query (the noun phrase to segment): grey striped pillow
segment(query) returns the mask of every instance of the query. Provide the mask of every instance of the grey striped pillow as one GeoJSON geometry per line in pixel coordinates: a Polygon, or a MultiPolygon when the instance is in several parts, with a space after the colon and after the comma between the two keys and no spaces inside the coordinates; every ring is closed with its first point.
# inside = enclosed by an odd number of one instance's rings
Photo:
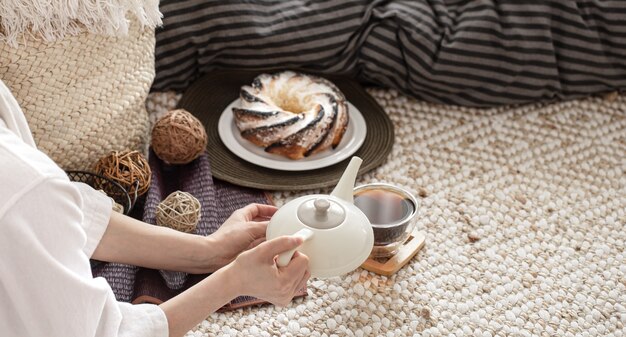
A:
{"type": "Polygon", "coordinates": [[[258,69],[285,69],[350,75],[364,82],[396,88],[424,100],[472,106],[489,106],[542,100],[565,99],[626,87],[626,1],[480,1],[476,0],[390,1],[340,0],[300,1],[239,0],[223,1],[185,0],[165,0],[160,3],[165,25],[157,31],[156,60],[156,78],[152,90],[182,90],[199,76],[217,68],[258,69]]]}

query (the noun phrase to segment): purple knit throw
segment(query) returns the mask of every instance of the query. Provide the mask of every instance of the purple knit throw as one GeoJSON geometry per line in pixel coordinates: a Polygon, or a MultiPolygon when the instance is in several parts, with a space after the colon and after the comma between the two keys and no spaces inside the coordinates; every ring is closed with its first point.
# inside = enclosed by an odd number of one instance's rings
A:
{"type": "MultiPolygon", "coordinates": [[[[206,236],[216,231],[227,218],[237,209],[251,203],[268,203],[268,199],[262,191],[241,187],[225,182],[213,179],[207,154],[205,154],[187,165],[167,165],[151,152],[149,161],[152,172],[152,183],[145,199],[142,220],[151,224],[156,224],[156,218],[155,214],[157,205],[171,193],[177,190],[188,192],[197,198],[201,204],[201,216],[195,234],[206,236]]],[[[180,272],[161,270],[157,272],[148,269],[127,265],[112,263],[104,263],[96,266],[93,270],[94,277],[103,277],[109,282],[117,299],[121,301],[130,302],[141,296],[149,296],[163,301],[194,284],[207,275],[190,275],[180,272]]]]}

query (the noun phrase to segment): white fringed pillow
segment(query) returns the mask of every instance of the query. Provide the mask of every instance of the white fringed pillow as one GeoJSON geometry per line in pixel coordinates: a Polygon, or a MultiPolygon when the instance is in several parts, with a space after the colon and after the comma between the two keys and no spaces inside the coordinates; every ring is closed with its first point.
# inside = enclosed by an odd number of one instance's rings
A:
{"type": "Polygon", "coordinates": [[[38,148],[46,153],[64,169],[90,169],[99,158],[113,150],[130,149],[144,151],[149,132],[148,116],[145,107],[145,100],[154,77],[154,26],[160,23],[157,1],[114,0],[100,1],[83,1],[3,0],[0,9],[0,77],[12,91],[24,111],[38,148]],[[41,13],[46,19],[37,18],[36,13],[41,13]]]}
{"type": "Polygon", "coordinates": [[[159,11],[159,0],[20,0],[2,0],[0,7],[0,42],[6,42],[16,47],[24,32],[47,41],[51,41],[85,32],[111,36],[126,36],[130,26],[127,17],[129,13],[143,26],[154,28],[161,23],[161,15],[159,11]]]}

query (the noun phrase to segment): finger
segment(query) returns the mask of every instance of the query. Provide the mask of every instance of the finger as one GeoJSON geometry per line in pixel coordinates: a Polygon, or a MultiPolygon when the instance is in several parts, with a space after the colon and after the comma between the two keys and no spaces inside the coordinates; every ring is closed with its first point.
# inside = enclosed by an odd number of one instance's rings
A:
{"type": "Polygon", "coordinates": [[[253,203],[252,203],[236,211],[242,216],[243,216],[246,221],[250,221],[258,217],[264,218],[268,218],[272,216],[276,212],[277,208],[275,206],[253,203]]]}
{"type": "Polygon", "coordinates": [[[245,221],[249,221],[253,219],[254,218],[256,213],[257,213],[255,204],[249,204],[237,210],[232,214],[236,214],[237,216],[245,221]]]}
{"type": "Polygon", "coordinates": [[[265,236],[262,236],[264,237],[258,238],[252,242],[250,244],[247,248],[246,250],[248,250],[256,247],[260,244],[264,242],[266,240],[265,236]]]}
{"type": "Polygon", "coordinates": [[[295,251],[291,260],[288,265],[280,269],[283,274],[292,282],[294,287],[296,282],[299,282],[303,275],[309,268],[309,260],[307,256],[303,254],[298,251],[295,251]]]}
{"type": "Polygon", "coordinates": [[[308,257],[304,254],[298,251],[296,251],[293,256],[289,264],[284,268],[286,273],[291,277],[296,277],[296,275],[301,275],[308,269],[309,265],[309,261],[308,257]]]}
{"type": "Polygon", "coordinates": [[[278,209],[276,206],[263,204],[252,204],[256,206],[256,209],[257,213],[254,215],[253,219],[256,218],[267,220],[271,218],[276,212],[278,209]]]}
{"type": "Polygon", "coordinates": [[[251,220],[254,221],[259,222],[264,221],[268,221],[272,218],[271,217],[263,216],[258,216],[251,220]]]}
{"type": "Polygon", "coordinates": [[[266,259],[270,261],[274,261],[274,258],[281,253],[294,249],[301,245],[304,239],[300,237],[288,236],[282,236],[277,238],[267,241],[259,245],[258,249],[260,249],[265,256],[266,259]]]}
{"type": "Polygon", "coordinates": [[[267,228],[269,221],[262,221],[258,222],[250,222],[248,223],[249,227],[248,231],[252,236],[252,237],[256,239],[256,238],[265,237],[267,228]]]}

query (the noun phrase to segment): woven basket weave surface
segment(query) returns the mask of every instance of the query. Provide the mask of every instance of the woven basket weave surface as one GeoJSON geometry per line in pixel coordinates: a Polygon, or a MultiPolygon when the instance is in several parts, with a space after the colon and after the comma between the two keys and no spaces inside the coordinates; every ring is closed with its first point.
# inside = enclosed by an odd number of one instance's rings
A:
{"type": "Polygon", "coordinates": [[[114,37],[84,33],[53,42],[40,41],[26,34],[16,48],[0,42],[0,77],[12,91],[24,111],[38,148],[47,154],[64,169],[77,170],[88,170],[99,158],[113,150],[130,149],[144,151],[148,135],[148,118],[144,103],[154,76],[154,31],[147,28],[143,30],[137,22],[133,21],[126,37],[114,37]]]}

